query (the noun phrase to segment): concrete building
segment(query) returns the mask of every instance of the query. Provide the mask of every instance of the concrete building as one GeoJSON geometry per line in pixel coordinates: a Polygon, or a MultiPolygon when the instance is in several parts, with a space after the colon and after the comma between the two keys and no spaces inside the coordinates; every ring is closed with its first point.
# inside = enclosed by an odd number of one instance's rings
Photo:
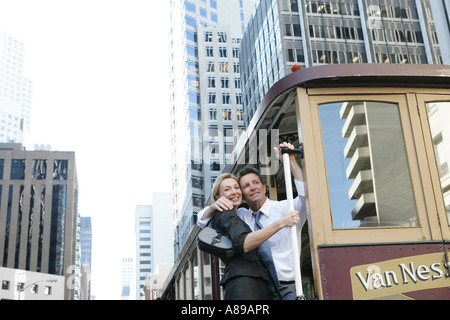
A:
{"type": "Polygon", "coordinates": [[[135,271],[134,273],[135,266],[134,259],[129,257],[127,258],[123,258],[122,265],[122,288],[121,299],[124,300],[134,300],[135,298],[135,271]]]}
{"type": "Polygon", "coordinates": [[[74,152],[27,151],[22,149],[22,144],[0,144],[0,266],[7,268],[37,272],[66,277],[65,300],[77,299],[79,295],[79,257],[77,253],[78,239],[78,186],[74,152]]]}
{"type": "Polygon", "coordinates": [[[148,274],[145,283],[145,300],[156,300],[160,298],[162,294],[164,284],[174,264],[158,264],[155,269],[155,272],[148,274]]]}
{"type": "Polygon", "coordinates": [[[64,300],[64,295],[65,280],[64,276],[58,276],[50,274],[9,268],[0,267],[0,279],[1,283],[0,294],[0,300],[64,300]]]}
{"type": "Polygon", "coordinates": [[[144,290],[145,282],[149,273],[155,272],[155,269],[158,264],[169,264],[173,263],[173,233],[172,206],[171,208],[172,198],[171,193],[163,192],[153,193],[152,200],[152,205],[140,205],[136,206],[135,230],[136,234],[136,300],[144,299],[145,294],[144,290]]]}

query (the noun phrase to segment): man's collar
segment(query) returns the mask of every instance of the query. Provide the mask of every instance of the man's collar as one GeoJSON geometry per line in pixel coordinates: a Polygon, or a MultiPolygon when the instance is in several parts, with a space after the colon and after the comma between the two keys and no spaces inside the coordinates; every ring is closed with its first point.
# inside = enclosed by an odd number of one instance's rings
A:
{"type": "Polygon", "coordinates": [[[268,198],[266,196],[266,199],[264,203],[261,207],[257,212],[260,211],[266,216],[268,217],[270,212],[271,204],[272,201],[268,198]]]}

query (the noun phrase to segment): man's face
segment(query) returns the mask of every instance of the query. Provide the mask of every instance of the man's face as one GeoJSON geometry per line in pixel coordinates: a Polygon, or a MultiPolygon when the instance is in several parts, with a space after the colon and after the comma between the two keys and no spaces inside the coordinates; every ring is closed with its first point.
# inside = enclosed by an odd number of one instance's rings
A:
{"type": "Polygon", "coordinates": [[[253,173],[248,173],[250,174],[245,175],[240,178],[240,184],[242,192],[244,198],[249,204],[253,203],[257,203],[263,200],[265,200],[266,196],[266,187],[261,181],[257,175],[253,173]]]}

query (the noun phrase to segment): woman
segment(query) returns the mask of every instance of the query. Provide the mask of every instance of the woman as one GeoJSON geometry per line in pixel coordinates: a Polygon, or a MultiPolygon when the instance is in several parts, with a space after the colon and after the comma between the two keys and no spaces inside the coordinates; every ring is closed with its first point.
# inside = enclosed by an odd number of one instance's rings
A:
{"type": "Polygon", "coordinates": [[[236,254],[227,261],[223,261],[226,264],[224,274],[220,284],[225,288],[225,300],[265,300],[272,299],[274,296],[276,285],[266,270],[267,269],[259,255],[257,248],[275,233],[283,228],[293,226],[299,222],[298,212],[287,212],[278,220],[265,228],[252,232],[249,226],[237,216],[237,207],[242,203],[242,193],[237,178],[230,174],[222,174],[215,181],[212,192],[216,200],[225,197],[233,203],[234,207],[233,209],[220,212],[213,204],[204,214],[203,219],[208,219],[212,214],[211,226],[231,239],[236,254]]]}

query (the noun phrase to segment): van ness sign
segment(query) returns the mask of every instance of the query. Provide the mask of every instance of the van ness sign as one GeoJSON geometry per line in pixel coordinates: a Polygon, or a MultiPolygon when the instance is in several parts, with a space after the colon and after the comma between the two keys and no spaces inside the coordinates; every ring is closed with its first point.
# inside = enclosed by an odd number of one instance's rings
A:
{"type": "Polygon", "coordinates": [[[450,299],[450,263],[445,261],[445,251],[450,252],[450,244],[446,244],[445,249],[442,243],[398,243],[375,245],[344,245],[340,246],[334,245],[318,245],[318,251],[320,271],[320,282],[323,299],[427,299],[450,299]]]}
{"type": "Polygon", "coordinates": [[[393,296],[407,292],[435,288],[446,287],[450,285],[450,279],[448,279],[448,267],[444,260],[444,255],[441,253],[435,253],[378,262],[374,264],[368,264],[354,267],[350,269],[353,295],[353,299],[371,299],[381,297],[393,296]]]}

